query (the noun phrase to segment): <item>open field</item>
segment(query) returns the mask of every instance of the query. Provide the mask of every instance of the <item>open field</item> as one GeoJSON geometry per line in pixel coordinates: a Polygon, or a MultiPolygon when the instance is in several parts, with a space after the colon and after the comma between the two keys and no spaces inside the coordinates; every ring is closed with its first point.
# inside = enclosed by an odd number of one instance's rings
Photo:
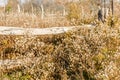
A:
{"type": "Polygon", "coordinates": [[[13,12],[15,13],[7,13],[9,14],[5,13],[0,13],[0,25],[3,26],[8,26],[21,27],[25,27],[40,28],[53,27],[58,26],[56,27],[63,26],[70,26],[69,20],[68,22],[66,19],[67,18],[61,17],[63,18],[59,17],[51,18],[53,17],[47,17],[42,20],[40,17],[40,15],[30,14],[32,13],[28,14],[30,13],[25,13],[23,12],[19,13],[15,12],[17,13],[13,12]]]}

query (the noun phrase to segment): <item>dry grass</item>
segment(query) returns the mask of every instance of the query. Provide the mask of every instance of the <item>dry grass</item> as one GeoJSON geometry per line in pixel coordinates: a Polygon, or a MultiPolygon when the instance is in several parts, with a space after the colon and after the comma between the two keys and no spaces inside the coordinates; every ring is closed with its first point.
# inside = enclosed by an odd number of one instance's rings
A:
{"type": "Polygon", "coordinates": [[[38,27],[38,28],[53,27],[66,26],[70,26],[70,24],[63,16],[62,18],[58,16],[53,18],[54,17],[46,17],[42,20],[40,15],[29,13],[20,12],[20,13],[13,12],[7,13],[2,13],[4,12],[0,13],[0,26],[9,26],[24,27],[38,27]]]}
{"type": "MultiPolygon", "coordinates": [[[[1,55],[3,51],[5,55],[11,54],[10,55],[18,54],[14,57],[16,58],[23,57],[37,57],[40,59],[35,64],[25,67],[23,67],[19,69],[14,69],[5,73],[1,74],[1,79],[5,79],[12,80],[14,79],[19,80],[23,79],[32,80],[112,80],[119,80],[120,76],[120,66],[119,68],[120,62],[119,63],[120,57],[120,50],[119,45],[120,47],[120,42],[119,38],[120,30],[119,28],[111,28],[103,25],[101,26],[96,26],[96,28],[91,29],[85,28],[81,28],[74,32],[69,32],[64,34],[56,35],[36,36],[17,36],[15,37],[1,36],[1,44],[2,49],[1,50],[1,55]],[[5,47],[9,45],[9,48],[5,47]],[[4,47],[2,46],[7,45],[4,47]],[[11,44],[6,44],[9,43],[11,44]]],[[[8,57],[6,55],[4,59],[8,58],[12,59],[8,57]]]]}
{"type": "MultiPolygon", "coordinates": [[[[10,70],[7,70],[7,72],[1,71],[0,76],[0,80],[119,80],[120,78],[120,66],[119,68],[120,62],[120,39],[119,18],[114,16],[114,20],[113,24],[115,24],[111,27],[110,28],[112,19],[111,17],[103,24],[102,24],[98,22],[97,23],[96,27],[91,29],[89,28],[80,28],[76,31],[71,31],[63,34],[55,35],[33,36],[27,36],[29,35],[21,36],[7,36],[1,35],[0,38],[0,60],[13,59],[24,59],[25,57],[29,58],[38,58],[38,61],[29,65],[29,66],[24,65],[24,66],[18,68],[14,68],[10,70]]],[[[10,26],[31,27],[39,27],[41,28],[59,26],[69,26],[72,24],[64,18],[59,17],[55,18],[48,17],[42,20],[40,19],[40,15],[33,14],[29,13],[25,13],[21,12],[22,13],[9,12],[11,13],[0,13],[0,25],[3,26],[10,26]]],[[[88,16],[87,18],[84,18],[83,23],[91,23],[91,19],[87,20],[88,16]]]]}

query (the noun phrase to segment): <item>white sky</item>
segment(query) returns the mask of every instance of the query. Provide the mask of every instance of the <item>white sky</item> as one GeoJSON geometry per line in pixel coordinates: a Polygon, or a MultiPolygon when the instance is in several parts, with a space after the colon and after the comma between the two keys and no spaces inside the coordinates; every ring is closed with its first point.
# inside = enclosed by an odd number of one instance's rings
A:
{"type": "Polygon", "coordinates": [[[3,7],[7,4],[8,0],[0,0],[0,7],[3,7]]]}
{"type": "Polygon", "coordinates": [[[18,0],[20,4],[23,4],[30,1],[31,0],[18,0]]]}
{"type": "MultiPolygon", "coordinates": [[[[8,0],[0,0],[0,7],[4,7],[8,2],[8,0]]],[[[24,4],[26,1],[30,1],[28,0],[19,0],[20,4],[24,4]]]]}
{"type": "MultiPolygon", "coordinates": [[[[4,7],[8,2],[8,0],[0,0],[0,7],[4,7]]],[[[23,4],[30,1],[31,0],[19,0],[19,3],[22,4],[23,4]]],[[[35,1],[40,1],[41,3],[41,0],[37,0],[35,1]]],[[[108,1],[110,0],[105,0],[108,1]]],[[[116,0],[119,1],[120,1],[120,0],[116,0]]],[[[53,0],[53,1],[54,1],[55,0],[53,0]]]]}
{"type": "MultiPolygon", "coordinates": [[[[0,0],[0,7],[4,7],[7,4],[8,0],[0,0]]],[[[30,0],[19,0],[19,2],[20,4],[23,4],[30,1],[30,0]]],[[[41,0],[38,0],[38,1],[41,1],[41,0]]],[[[37,1],[37,0],[36,0],[37,1]]]]}

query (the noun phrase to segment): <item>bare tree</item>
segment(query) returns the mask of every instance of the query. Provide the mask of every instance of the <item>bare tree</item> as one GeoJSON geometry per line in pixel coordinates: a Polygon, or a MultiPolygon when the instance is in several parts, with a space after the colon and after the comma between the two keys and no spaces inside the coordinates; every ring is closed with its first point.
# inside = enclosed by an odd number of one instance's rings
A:
{"type": "Polygon", "coordinates": [[[114,4],[113,0],[111,0],[111,4],[112,16],[114,15],[114,4]]]}
{"type": "Polygon", "coordinates": [[[104,19],[106,19],[106,0],[104,0],[104,19]]]}
{"type": "Polygon", "coordinates": [[[19,5],[19,0],[17,0],[17,9],[19,14],[21,12],[20,3],[19,5]]]}
{"type": "Polygon", "coordinates": [[[44,12],[45,14],[44,9],[44,8],[43,4],[40,4],[41,12],[41,19],[44,19],[44,14],[45,16],[44,12]]]}

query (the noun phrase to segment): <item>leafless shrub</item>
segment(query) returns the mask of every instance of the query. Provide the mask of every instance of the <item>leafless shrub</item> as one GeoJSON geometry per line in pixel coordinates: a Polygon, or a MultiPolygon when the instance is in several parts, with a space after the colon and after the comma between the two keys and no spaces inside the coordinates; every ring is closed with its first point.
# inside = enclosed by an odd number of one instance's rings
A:
{"type": "Polygon", "coordinates": [[[110,79],[119,80],[120,75],[119,77],[120,72],[119,67],[120,62],[119,61],[120,58],[119,49],[120,42],[119,37],[119,32],[120,32],[118,28],[111,28],[103,25],[98,27],[91,29],[85,28],[81,28],[74,32],[68,32],[64,34],[47,36],[49,35],[43,36],[36,36],[32,37],[26,36],[22,37],[17,37],[13,39],[13,37],[9,38],[9,39],[14,41],[11,43],[13,43],[12,48],[19,54],[16,58],[20,56],[24,58],[24,56],[29,57],[37,57],[38,61],[35,63],[26,67],[24,67],[19,70],[11,71],[13,72],[4,73],[2,77],[9,76],[12,80],[14,75],[16,80],[17,79],[24,78],[33,80],[35,79],[44,80],[69,80],[75,80],[73,79],[82,80],[101,80],[110,79]],[[20,75],[17,74],[21,73],[20,74],[20,75]]]}

